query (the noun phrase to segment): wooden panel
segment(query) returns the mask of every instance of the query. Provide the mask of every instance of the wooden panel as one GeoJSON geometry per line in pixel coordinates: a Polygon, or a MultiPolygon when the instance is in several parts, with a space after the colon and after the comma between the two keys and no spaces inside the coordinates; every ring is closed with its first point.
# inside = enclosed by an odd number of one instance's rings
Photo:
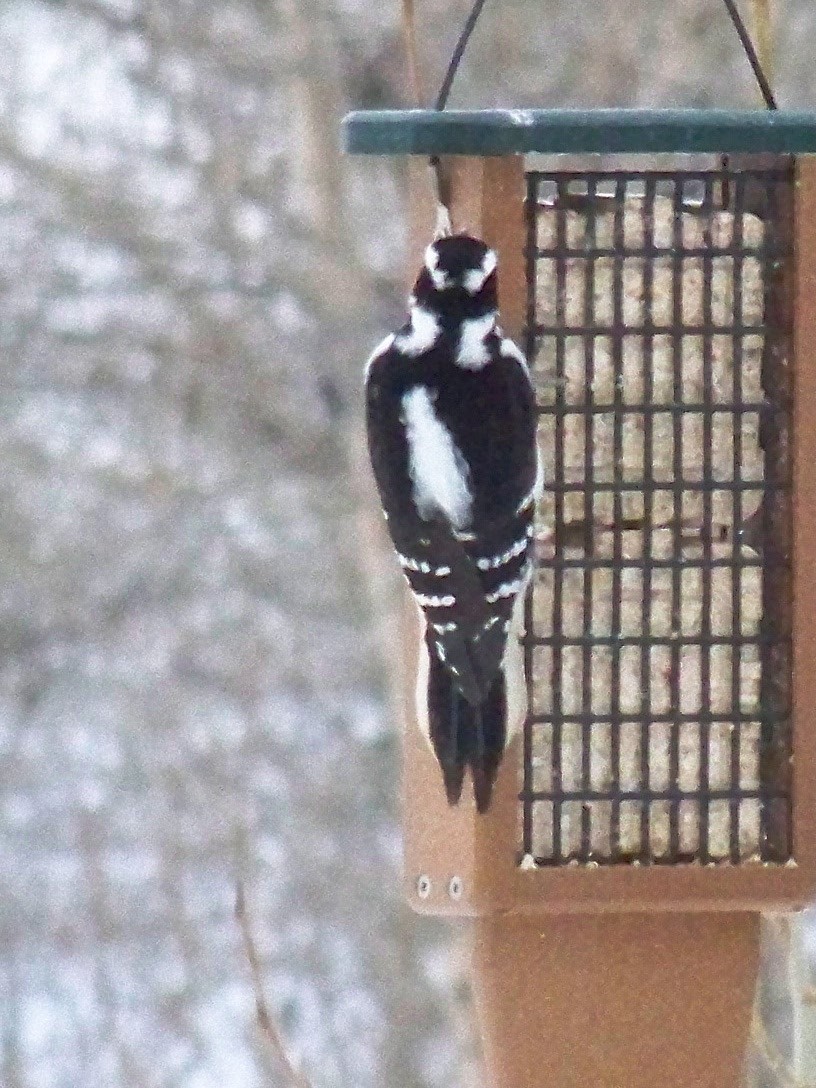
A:
{"type": "MultiPolygon", "coordinates": [[[[500,870],[512,878],[514,868],[517,755],[506,759],[500,789],[509,795],[505,804],[491,806],[501,822],[477,815],[468,776],[459,806],[447,806],[438,764],[416,723],[415,700],[419,623],[416,607],[407,593],[404,618],[406,678],[406,726],[404,736],[404,875],[406,892],[413,908],[426,913],[475,913],[480,897],[476,884],[474,845],[477,839],[484,857],[486,831],[493,828],[488,864],[493,879],[500,870]],[[420,895],[419,879],[424,878],[420,895]]],[[[524,172],[521,158],[488,160],[461,158],[446,159],[445,167],[450,171],[453,229],[477,235],[497,250],[499,261],[499,302],[503,327],[517,337],[523,329],[526,297],[524,255],[524,172]]],[[[411,235],[409,251],[409,276],[413,283],[424,249],[431,240],[435,216],[433,193],[425,162],[411,166],[411,235]]]]}
{"type": "Polygon", "coordinates": [[[476,923],[473,964],[475,992],[490,1083],[497,1088],[537,1088],[541,1085],[577,1088],[736,1088],[740,1085],[758,964],[759,919],[752,915],[627,915],[599,917],[489,918],[476,923]]]}

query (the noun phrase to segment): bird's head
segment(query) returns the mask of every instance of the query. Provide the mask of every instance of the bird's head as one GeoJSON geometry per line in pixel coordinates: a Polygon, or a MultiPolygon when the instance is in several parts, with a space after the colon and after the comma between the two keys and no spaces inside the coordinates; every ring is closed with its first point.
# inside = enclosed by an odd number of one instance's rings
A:
{"type": "Polygon", "coordinates": [[[495,311],[497,307],[497,255],[481,240],[461,234],[441,238],[430,244],[425,251],[424,261],[414,288],[414,297],[418,305],[433,312],[471,318],[495,311]]]}

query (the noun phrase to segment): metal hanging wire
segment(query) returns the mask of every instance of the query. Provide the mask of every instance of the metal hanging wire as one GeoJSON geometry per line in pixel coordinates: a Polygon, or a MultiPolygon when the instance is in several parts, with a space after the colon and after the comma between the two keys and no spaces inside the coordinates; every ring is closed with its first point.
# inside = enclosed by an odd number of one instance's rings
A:
{"type": "Polygon", "coordinates": [[[440,111],[445,110],[455,77],[462,60],[470,38],[481,14],[486,0],[476,0],[463,27],[448,66],[435,103],[435,110],[440,111]]]}
{"type": "MultiPolygon", "coordinates": [[[[443,111],[446,107],[456,75],[470,39],[487,0],[475,0],[457,41],[433,107],[438,111],[443,111]]],[[[438,238],[453,233],[450,212],[450,184],[439,156],[432,156],[429,160],[437,207],[434,237],[438,238]]],[[[415,19],[414,0],[402,0],[403,28],[409,73],[415,105],[420,108],[423,100],[422,88],[419,69],[415,19]]]]}
{"type": "Polygon", "coordinates": [[[750,64],[767,109],[774,111],[778,109],[777,103],[765,71],[753,42],[734,0],[723,0],[747,58],[750,64]]]}
{"type": "MultiPolygon", "coordinates": [[[[764,66],[735,1],[723,0],[727,11],[749,63],[767,109],[776,111],[778,106],[764,66]]],[[[471,37],[487,0],[475,0],[458,38],[434,104],[434,109],[441,112],[446,108],[455,79],[471,37]]],[[[424,98],[419,68],[414,0],[402,0],[403,28],[410,82],[415,106],[420,109],[424,98]]],[[[440,157],[435,155],[429,160],[437,207],[435,234],[436,238],[452,233],[452,226],[450,212],[450,186],[440,157]]],[[[759,39],[768,39],[767,19],[757,29],[759,39]]]]}

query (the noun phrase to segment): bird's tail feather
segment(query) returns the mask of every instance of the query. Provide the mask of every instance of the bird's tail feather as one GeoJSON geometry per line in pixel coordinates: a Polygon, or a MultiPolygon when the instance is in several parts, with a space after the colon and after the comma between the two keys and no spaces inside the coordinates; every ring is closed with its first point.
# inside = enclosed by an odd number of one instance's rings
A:
{"type": "Polygon", "coordinates": [[[454,805],[460,800],[466,768],[470,767],[477,809],[481,814],[489,807],[493,786],[506,743],[506,701],[504,676],[501,670],[497,672],[483,702],[475,705],[466,699],[453,681],[453,677],[429,646],[428,701],[429,738],[441,767],[448,803],[454,805]]]}

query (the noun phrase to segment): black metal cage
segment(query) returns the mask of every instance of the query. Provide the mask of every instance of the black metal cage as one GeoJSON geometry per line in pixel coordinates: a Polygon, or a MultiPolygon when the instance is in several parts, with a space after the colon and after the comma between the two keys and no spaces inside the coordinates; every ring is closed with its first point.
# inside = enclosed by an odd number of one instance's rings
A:
{"type": "Polygon", "coordinates": [[[791,854],[790,731],[790,335],[782,292],[790,255],[791,165],[779,159],[772,166],[686,165],[678,169],[528,170],[527,175],[527,356],[539,384],[540,444],[546,479],[537,568],[527,605],[525,646],[530,714],[525,727],[521,847],[528,864],[787,861],[791,854]]]}

